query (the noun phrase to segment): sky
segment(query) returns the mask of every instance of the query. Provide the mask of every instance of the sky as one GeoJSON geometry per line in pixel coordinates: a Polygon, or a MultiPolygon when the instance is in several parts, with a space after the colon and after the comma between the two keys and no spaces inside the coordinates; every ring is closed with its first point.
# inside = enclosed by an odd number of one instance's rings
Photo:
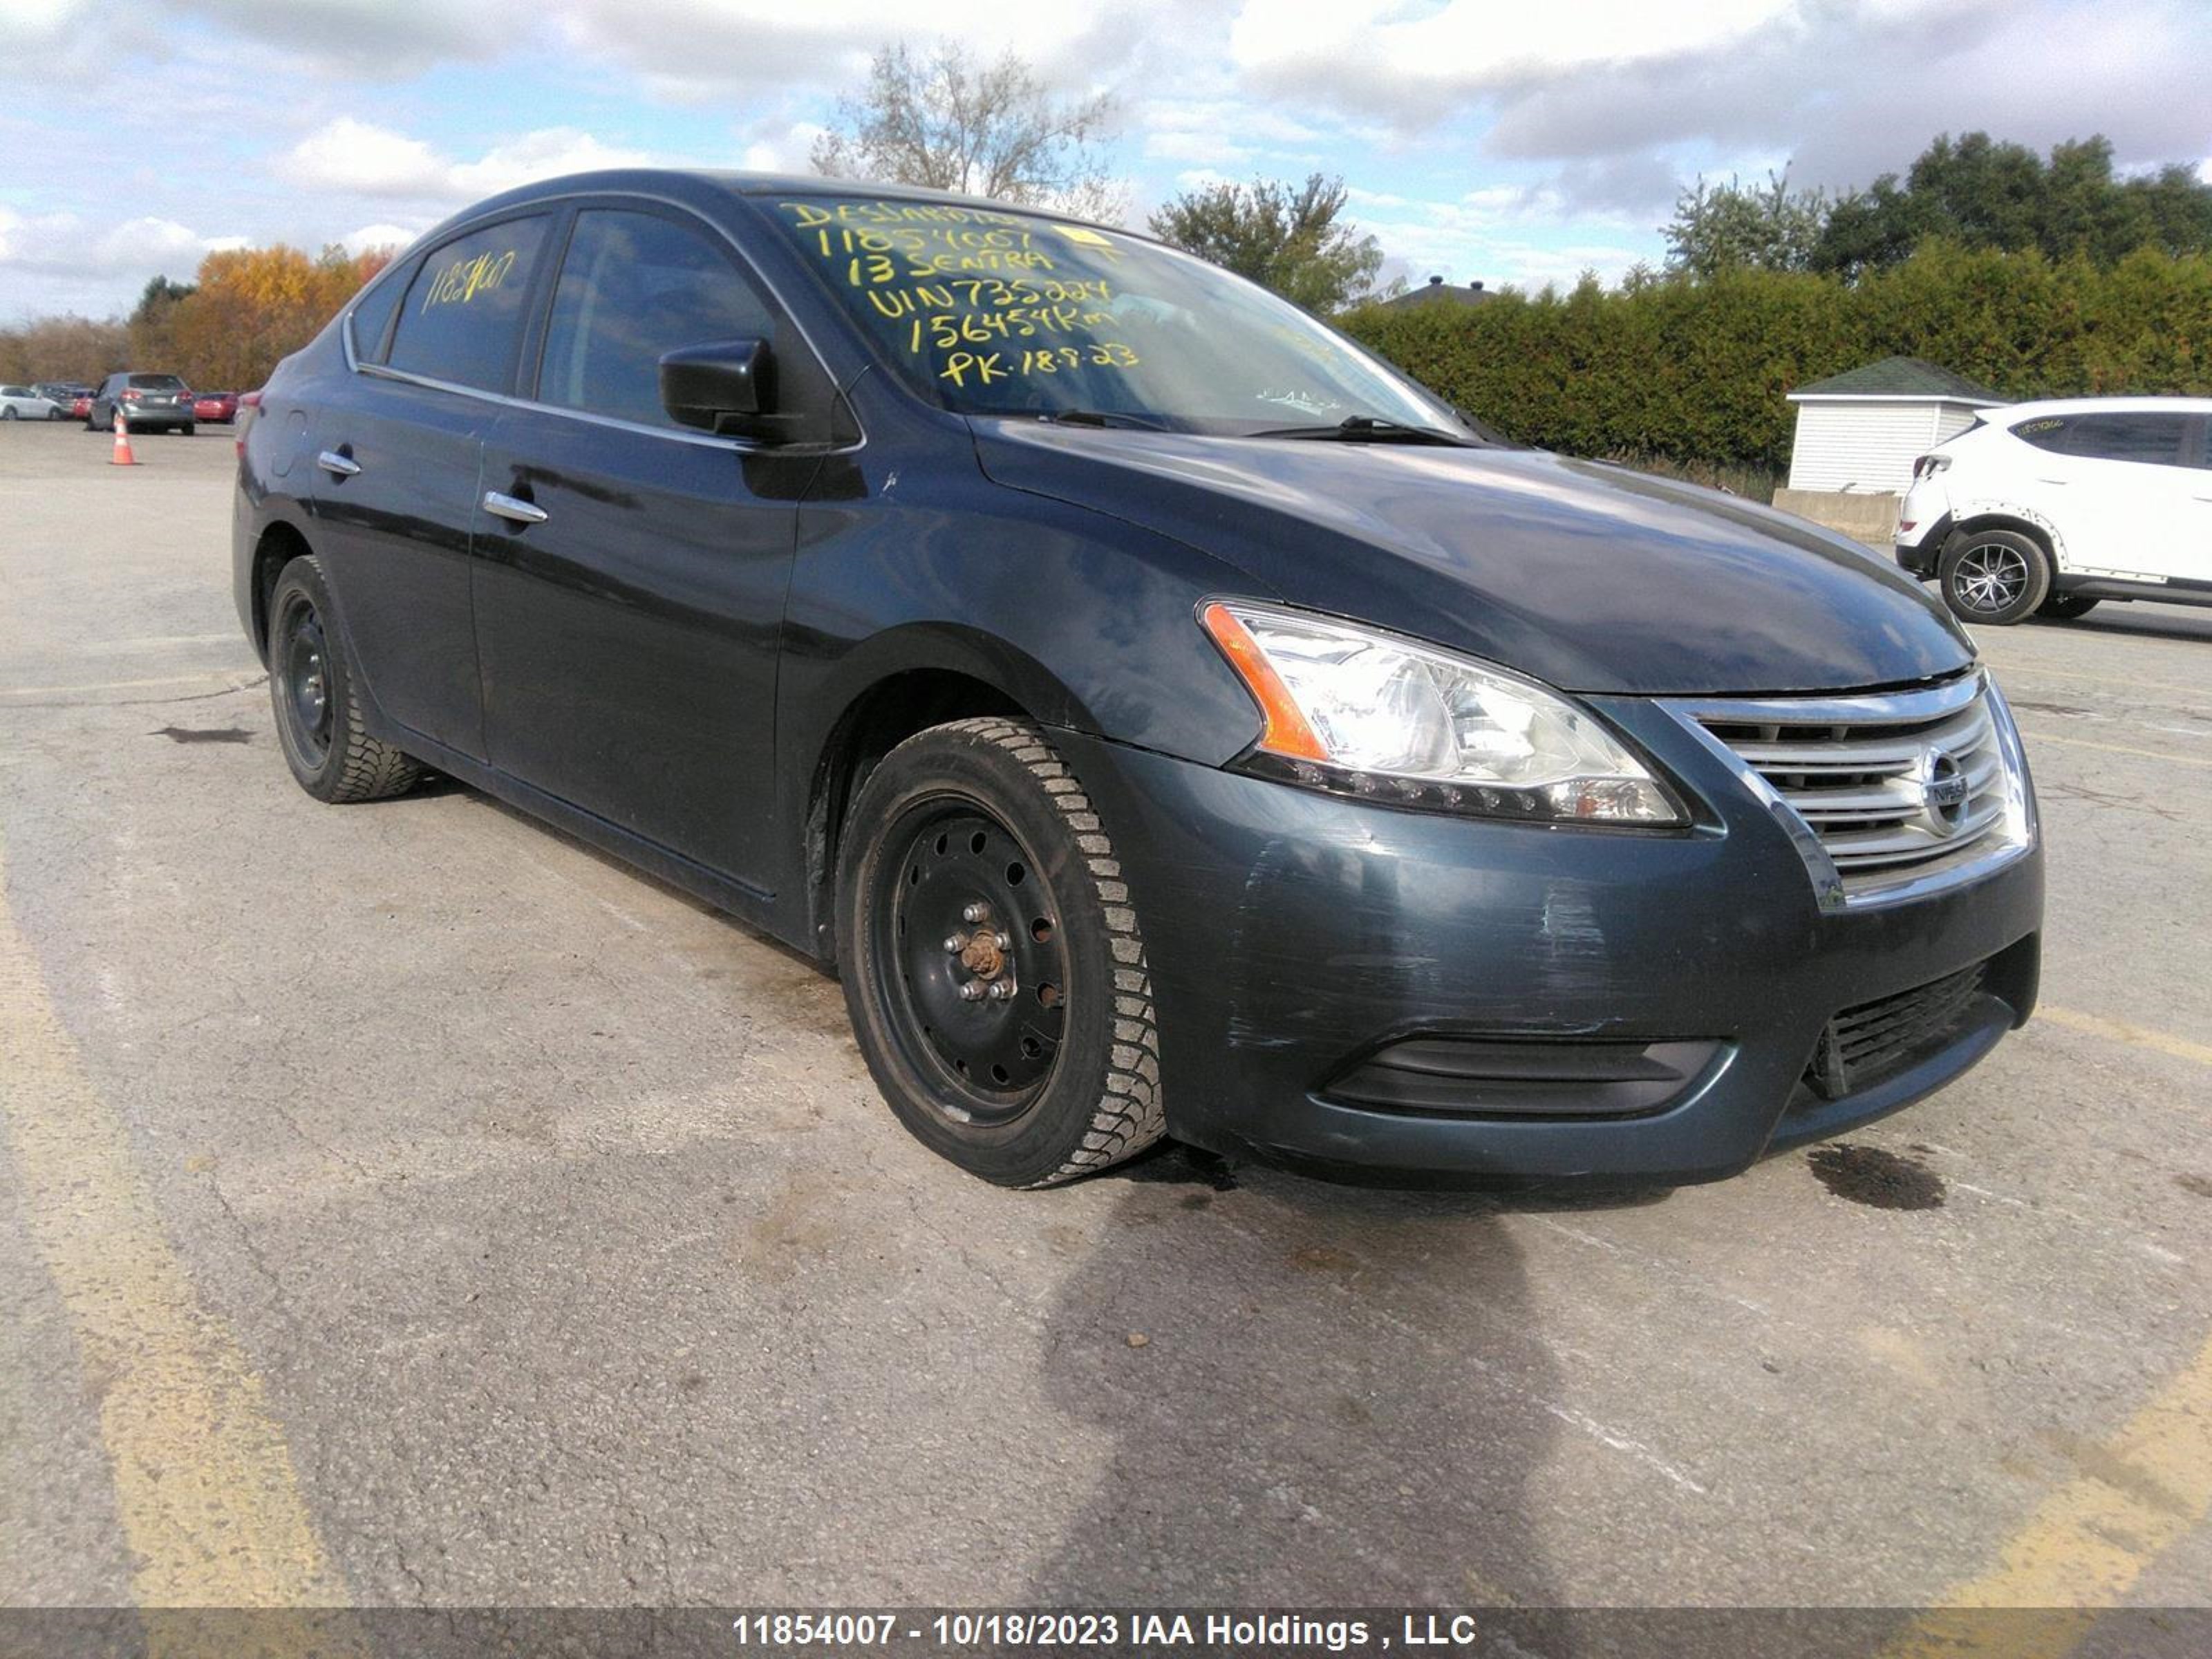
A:
{"type": "Polygon", "coordinates": [[[1220,179],[1342,175],[1353,216],[1386,252],[1385,276],[1537,287],[1663,259],[1662,225],[1679,190],[1700,176],[1846,187],[1905,167],[1937,132],[1981,130],[2039,147],[2101,131],[2125,169],[2179,161],[2212,176],[2212,0],[1083,0],[966,8],[784,0],[0,0],[0,325],[44,313],[126,312],[152,275],[186,279],[208,250],[246,245],[403,244],[462,205],[527,179],[606,165],[662,164],[804,171],[811,142],[882,45],[954,40],[984,56],[1012,49],[1062,94],[1112,93],[1119,116],[1110,165],[1127,184],[1131,224],[1181,190],[1220,179]]]}

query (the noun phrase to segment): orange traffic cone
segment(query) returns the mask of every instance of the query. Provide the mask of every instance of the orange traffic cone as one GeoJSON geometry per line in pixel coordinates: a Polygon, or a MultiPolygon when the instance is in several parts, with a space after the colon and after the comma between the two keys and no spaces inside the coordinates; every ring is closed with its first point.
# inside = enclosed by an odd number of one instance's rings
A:
{"type": "Polygon", "coordinates": [[[137,465],[129,441],[126,416],[120,404],[113,406],[112,424],[114,434],[114,441],[111,465],[137,465]]]}

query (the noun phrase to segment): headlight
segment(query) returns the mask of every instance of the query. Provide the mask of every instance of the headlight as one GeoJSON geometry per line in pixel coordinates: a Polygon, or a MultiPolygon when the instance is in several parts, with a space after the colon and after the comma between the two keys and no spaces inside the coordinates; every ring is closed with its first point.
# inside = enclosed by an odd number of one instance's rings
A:
{"type": "Polygon", "coordinates": [[[1200,619],[1259,702],[1266,725],[1248,764],[1266,774],[1321,788],[1395,803],[1526,821],[1653,826],[1684,823],[1687,817],[1663,784],[1589,713],[1528,678],[1376,631],[1263,605],[1215,602],[1204,606],[1200,619]]]}

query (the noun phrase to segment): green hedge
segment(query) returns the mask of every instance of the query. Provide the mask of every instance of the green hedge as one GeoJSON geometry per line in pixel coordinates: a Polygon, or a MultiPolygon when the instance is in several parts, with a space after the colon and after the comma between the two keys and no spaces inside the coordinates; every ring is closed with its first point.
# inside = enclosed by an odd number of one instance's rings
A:
{"type": "Polygon", "coordinates": [[[1588,281],[1566,295],[1504,293],[1481,306],[1361,307],[1338,319],[1341,326],[1449,399],[1520,441],[1579,455],[1641,453],[1687,463],[1786,465],[1795,416],[1785,394],[1797,386],[1893,354],[1924,358],[2012,397],[2136,393],[2212,395],[2212,257],[2143,251],[2102,270],[2083,258],[2055,264],[2041,256],[1929,244],[1904,263],[1848,284],[1833,276],[1744,270],[1699,282],[1663,279],[1606,292],[1588,281]]]}

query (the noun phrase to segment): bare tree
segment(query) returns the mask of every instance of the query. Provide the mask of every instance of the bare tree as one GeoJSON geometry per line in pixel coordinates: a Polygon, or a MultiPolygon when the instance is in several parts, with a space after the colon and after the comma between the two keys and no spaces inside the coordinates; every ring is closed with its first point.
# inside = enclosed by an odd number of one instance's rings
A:
{"type": "Polygon", "coordinates": [[[1188,191],[1166,204],[1149,217],[1153,235],[1266,286],[1309,311],[1325,315],[1370,296],[1383,256],[1376,239],[1339,218],[1349,198],[1345,181],[1314,173],[1301,185],[1262,179],[1248,185],[1219,182],[1188,191]]]}
{"type": "Polygon", "coordinates": [[[1088,217],[1115,220],[1126,210],[1126,190],[1109,173],[1099,147],[1113,135],[1115,105],[1111,93],[1073,100],[1053,97],[1024,61],[1010,52],[991,64],[978,64],[957,43],[944,44],[927,58],[916,58],[902,41],[876,53],[864,89],[839,100],[836,125],[817,141],[810,156],[817,171],[826,175],[921,185],[1025,204],[1050,206],[1088,217]]]}

